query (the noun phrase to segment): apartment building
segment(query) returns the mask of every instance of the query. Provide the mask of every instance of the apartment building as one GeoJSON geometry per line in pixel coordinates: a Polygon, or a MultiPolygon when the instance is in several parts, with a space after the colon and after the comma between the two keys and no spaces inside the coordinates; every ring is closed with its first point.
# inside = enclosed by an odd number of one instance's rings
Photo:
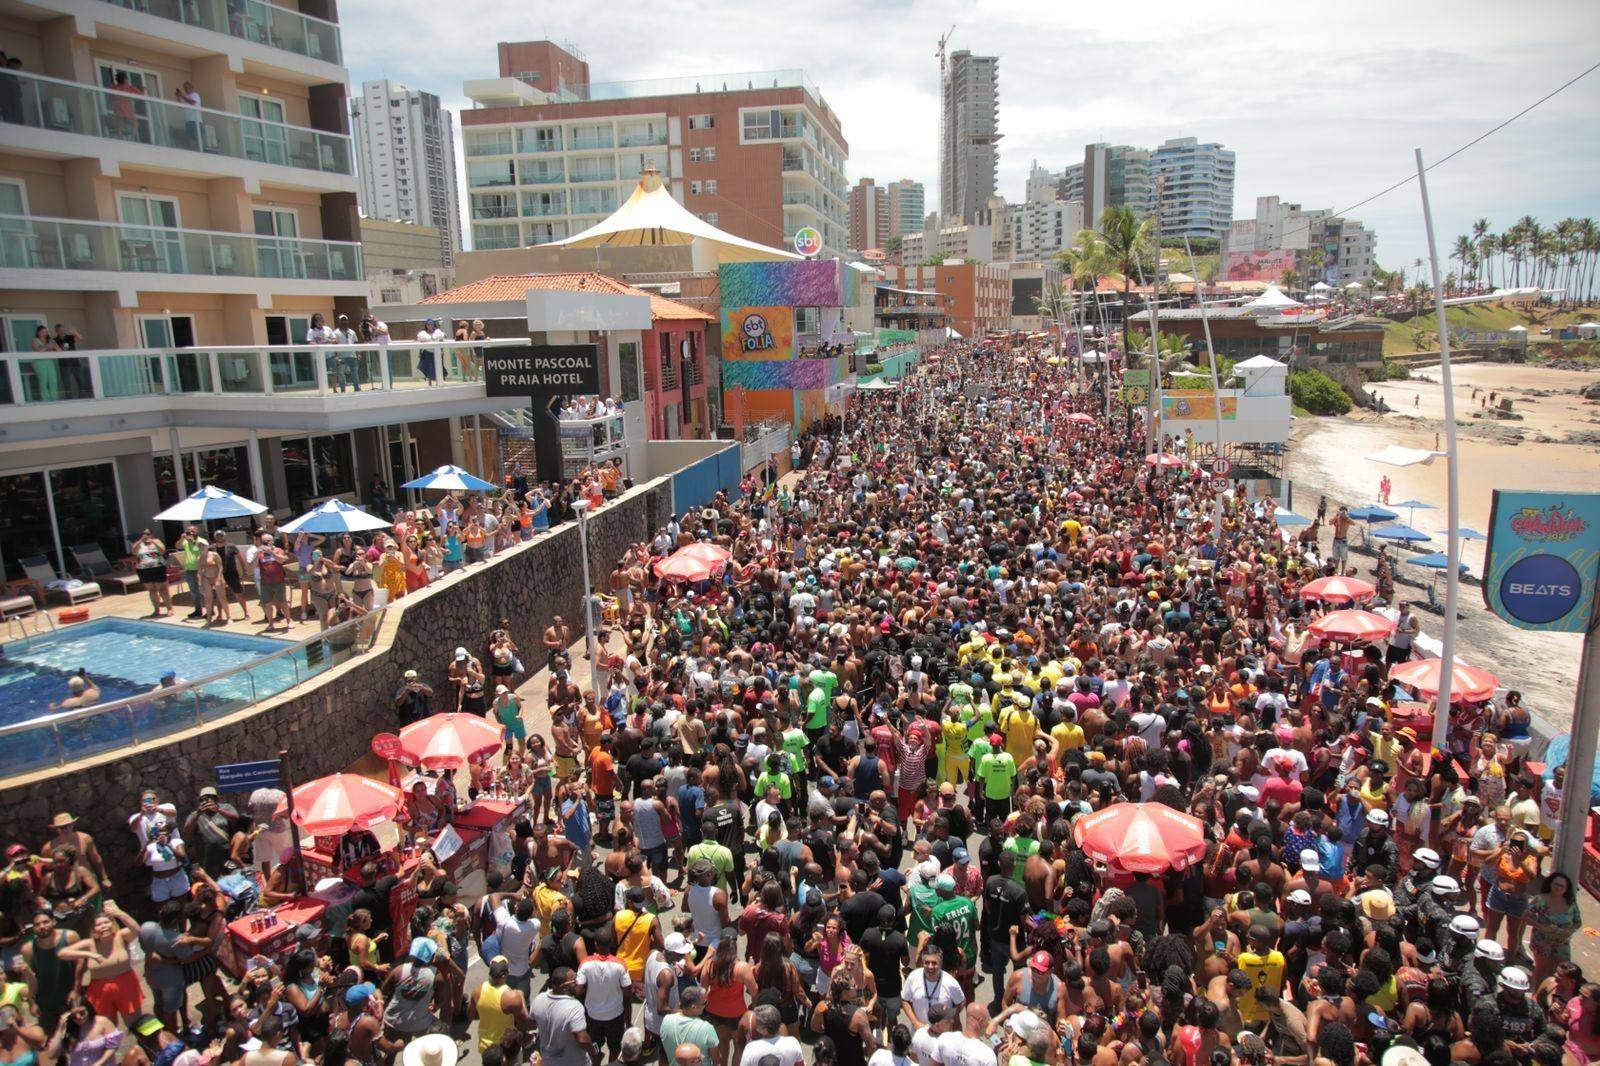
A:
{"type": "Polygon", "coordinates": [[[922,183],[909,179],[902,179],[888,186],[889,237],[903,237],[908,234],[920,231],[923,227],[925,215],[925,190],[922,183]]]}
{"type": "Polygon", "coordinates": [[[1040,166],[1035,159],[1031,165],[1025,185],[1025,201],[1047,203],[1059,199],[1071,199],[1067,195],[1067,180],[1066,171],[1052,171],[1040,166]]]}
{"type": "Polygon", "coordinates": [[[38,0],[5,9],[5,52],[19,60],[0,99],[0,475],[0,567],[8,579],[21,576],[20,560],[41,554],[58,574],[73,571],[72,546],[93,543],[118,560],[158,510],[205,482],[243,493],[286,516],[329,496],[355,497],[374,474],[389,485],[461,455],[462,420],[485,417],[506,403],[485,398],[471,354],[459,359],[436,348],[427,360],[401,337],[392,349],[307,350],[306,335],[313,314],[358,316],[368,301],[341,35],[331,0],[238,4],[221,0],[38,0]],[[59,324],[71,350],[34,350],[35,332],[59,324]]]}
{"type": "Polygon", "coordinates": [[[360,180],[360,204],[364,215],[375,219],[406,222],[438,229],[444,265],[448,266],[461,246],[453,120],[438,97],[385,79],[364,81],[359,98],[352,102],[352,117],[360,180]]]}
{"type": "Polygon", "coordinates": [[[944,220],[977,223],[996,190],[999,133],[998,110],[998,56],[976,56],[965,49],[952,53],[942,71],[941,164],[940,213],[944,220]]]}
{"type": "Polygon", "coordinates": [[[959,224],[939,225],[935,223],[933,228],[903,236],[900,261],[913,266],[929,260],[971,259],[989,263],[994,257],[995,231],[991,224],[959,224]]]}
{"type": "Polygon", "coordinates": [[[1232,221],[1235,171],[1235,153],[1216,143],[1201,143],[1194,136],[1168,139],[1153,151],[1151,159],[1154,177],[1159,180],[1160,223],[1161,237],[1167,239],[1199,238],[1222,240],[1232,221]]]}
{"type": "Polygon", "coordinates": [[[1002,211],[1001,236],[995,240],[995,258],[1020,261],[1046,260],[1073,246],[1080,231],[1085,226],[1082,202],[1061,200],[1043,201],[1030,200],[1019,204],[1006,204],[1002,211]],[[1002,245],[1007,253],[1001,256],[1002,245]]]}
{"type": "Polygon", "coordinates": [[[1292,263],[1307,286],[1320,280],[1333,285],[1370,281],[1375,260],[1376,234],[1356,220],[1337,216],[1327,209],[1304,209],[1301,204],[1282,201],[1278,195],[1257,197],[1254,218],[1234,220],[1227,229],[1222,248],[1224,273],[1233,280],[1250,279],[1264,268],[1272,280],[1292,263]],[[1251,253],[1287,253],[1276,257],[1251,253]]]}
{"type": "Polygon", "coordinates": [[[416,303],[450,288],[454,269],[448,265],[443,252],[444,245],[439,229],[405,222],[364,218],[362,222],[362,249],[366,277],[370,287],[370,304],[381,317],[379,305],[416,303]]]}
{"type": "Polygon", "coordinates": [[[890,236],[890,219],[888,189],[876,185],[874,179],[867,177],[859,180],[849,191],[850,250],[856,252],[882,248],[890,236]]]}
{"type": "Polygon", "coordinates": [[[592,83],[587,63],[550,41],[501,43],[498,77],[466,81],[463,89],[474,106],[460,114],[474,249],[514,248],[560,240],[599,222],[631,194],[643,169],[653,166],[687,209],[729,233],[771,246],[788,247],[796,230],[809,225],[823,234],[824,255],[842,255],[850,243],[845,169],[848,149],[839,120],[802,70],[592,83]]]}
{"type": "Polygon", "coordinates": [[[1123,145],[1113,146],[1101,143],[1086,146],[1082,174],[1081,200],[1087,225],[1097,226],[1107,206],[1129,207],[1142,216],[1151,213],[1155,206],[1155,188],[1152,169],[1152,154],[1149,150],[1123,145]]]}
{"type": "Polygon", "coordinates": [[[967,263],[952,260],[935,264],[885,265],[883,282],[891,289],[916,296],[937,295],[932,305],[942,312],[949,325],[964,337],[982,337],[989,333],[1009,331],[1012,299],[1010,273],[1005,265],[986,263],[967,263]]]}

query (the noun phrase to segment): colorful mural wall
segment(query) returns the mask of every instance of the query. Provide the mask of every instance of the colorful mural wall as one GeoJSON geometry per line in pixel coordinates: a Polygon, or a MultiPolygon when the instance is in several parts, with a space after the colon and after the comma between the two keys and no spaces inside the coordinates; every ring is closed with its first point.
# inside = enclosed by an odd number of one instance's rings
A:
{"type": "Polygon", "coordinates": [[[722,357],[725,362],[790,360],[794,359],[794,311],[791,307],[773,305],[735,306],[724,304],[722,315],[722,357]]]}
{"type": "Polygon", "coordinates": [[[837,307],[846,305],[841,271],[847,269],[838,260],[825,260],[727,263],[718,268],[722,307],[731,308],[751,306],[820,307],[837,307]]]}
{"type": "Polygon", "coordinates": [[[849,357],[836,357],[829,359],[749,360],[725,362],[721,370],[724,390],[739,388],[750,390],[822,390],[843,380],[848,375],[849,357]]]}

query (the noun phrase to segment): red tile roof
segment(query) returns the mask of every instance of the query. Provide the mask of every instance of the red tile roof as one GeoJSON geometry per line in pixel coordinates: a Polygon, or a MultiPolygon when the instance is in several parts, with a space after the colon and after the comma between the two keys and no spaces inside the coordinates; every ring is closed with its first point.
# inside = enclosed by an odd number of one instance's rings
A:
{"type": "Polygon", "coordinates": [[[644,295],[650,297],[652,318],[659,320],[715,321],[712,316],[687,305],[629,285],[599,273],[567,273],[493,275],[424,299],[422,305],[439,305],[466,302],[484,302],[522,300],[528,291],[534,289],[565,291],[593,291],[607,294],[644,295]]]}

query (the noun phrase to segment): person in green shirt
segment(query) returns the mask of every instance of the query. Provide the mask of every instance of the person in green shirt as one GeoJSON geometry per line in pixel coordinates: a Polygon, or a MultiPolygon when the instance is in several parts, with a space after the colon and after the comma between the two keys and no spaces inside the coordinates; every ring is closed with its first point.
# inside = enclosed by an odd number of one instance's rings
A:
{"type": "Polygon", "coordinates": [[[929,858],[917,871],[923,876],[919,883],[910,886],[907,893],[909,905],[908,943],[920,944],[922,938],[932,933],[934,927],[932,918],[934,907],[939,903],[939,897],[932,881],[938,877],[938,862],[929,858]]]}
{"type": "Polygon", "coordinates": [[[755,795],[764,796],[768,788],[774,787],[778,789],[781,799],[787,803],[793,796],[793,783],[789,773],[784,768],[789,764],[786,753],[774,752],[768,756],[765,769],[758,777],[754,786],[755,795]]]}
{"type": "Polygon", "coordinates": [[[806,704],[808,715],[806,731],[815,740],[826,727],[832,698],[838,684],[837,674],[820,664],[810,674],[808,680],[812,687],[807,696],[806,704]]]}
{"type": "Polygon", "coordinates": [[[685,864],[690,865],[696,861],[703,860],[710,862],[717,873],[716,887],[726,891],[730,890],[730,877],[735,869],[735,860],[731,850],[715,840],[706,838],[687,848],[685,864]]]}
{"type": "Polygon", "coordinates": [[[1014,855],[1015,863],[1012,875],[1017,884],[1024,885],[1024,876],[1027,859],[1041,851],[1041,843],[1034,835],[1036,827],[1032,819],[1024,814],[1017,819],[1013,829],[1013,834],[1004,841],[1002,851],[1014,855]]]}
{"type": "Polygon", "coordinates": [[[996,817],[1005,818],[1010,814],[1014,782],[1017,772],[1017,765],[1012,756],[1002,748],[998,748],[979,758],[974,769],[976,777],[983,785],[984,819],[996,817]]]}
{"type": "Polygon", "coordinates": [[[192,620],[205,617],[199,577],[199,568],[209,547],[208,543],[196,526],[190,525],[176,543],[176,550],[179,555],[187,588],[191,596],[191,612],[188,617],[192,620]]]}
{"type": "Polygon", "coordinates": [[[977,931],[979,927],[979,913],[977,905],[970,897],[957,895],[955,881],[949,874],[941,874],[933,884],[938,899],[931,911],[931,937],[945,952],[946,967],[965,987],[970,981],[977,959],[977,931]]]}
{"type": "Polygon", "coordinates": [[[792,726],[788,717],[784,716],[780,719],[783,729],[781,736],[781,747],[788,758],[790,773],[796,776],[804,775],[805,767],[805,750],[811,742],[805,731],[792,726]]]}

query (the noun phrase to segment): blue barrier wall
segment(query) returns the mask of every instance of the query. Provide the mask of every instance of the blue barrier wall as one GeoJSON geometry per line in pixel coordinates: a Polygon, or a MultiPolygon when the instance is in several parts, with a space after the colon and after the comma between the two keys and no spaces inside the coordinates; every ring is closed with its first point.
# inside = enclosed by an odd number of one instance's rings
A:
{"type": "Polygon", "coordinates": [[[737,494],[740,481],[740,449],[737,442],[729,442],[727,447],[688,466],[672,475],[673,505],[675,513],[680,515],[689,510],[703,505],[714,498],[718,491],[727,491],[731,497],[737,494]]]}

